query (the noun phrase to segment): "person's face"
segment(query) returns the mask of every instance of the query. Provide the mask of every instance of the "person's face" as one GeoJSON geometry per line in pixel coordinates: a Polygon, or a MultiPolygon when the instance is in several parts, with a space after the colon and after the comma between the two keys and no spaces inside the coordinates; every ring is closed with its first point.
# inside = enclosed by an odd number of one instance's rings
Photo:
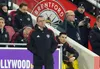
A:
{"type": "Polygon", "coordinates": [[[0,20],[0,29],[4,28],[5,24],[4,20],[0,20]]]}
{"type": "Polygon", "coordinates": [[[100,19],[97,21],[96,22],[97,25],[100,29],[100,19]]]}
{"type": "Polygon", "coordinates": [[[8,10],[7,6],[3,6],[2,9],[4,12],[8,12],[8,10]]]}
{"type": "Polygon", "coordinates": [[[37,23],[39,27],[44,28],[45,26],[45,24],[46,22],[44,17],[39,17],[37,21],[37,23]]]}
{"type": "Polygon", "coordinates": [[[22,13],[26,13],[28,9],[28,7],[26,6],[22,6],[24,7],[20,8],[20,10],[22,13]]]}
{"type": "Polygon", "coordinates": [[[23,34],[24,38],[28,38],[29,36],[29,34],[32,30],[32,28],[25,28],[23,32],[23,34]]]}
{"type": "Polygon", "coordinates": [[[83,14],[85,12],[85,8],[83,8],[79,7],[78,10],[79,12],[83,14]]]}
{"type": "Polygon", "coordinates": [[[67,35],[63,34],[60,36],[58,37],[60,38],[58,38],[60,42],[60,43],[64,44],[66,41],[67,35]]]}
{"type": "Polygon", "coordinates": [[[75,13],[73,12],[69,12],[67,16],[67,20],[71,22],[75,21],[75,13]]]}

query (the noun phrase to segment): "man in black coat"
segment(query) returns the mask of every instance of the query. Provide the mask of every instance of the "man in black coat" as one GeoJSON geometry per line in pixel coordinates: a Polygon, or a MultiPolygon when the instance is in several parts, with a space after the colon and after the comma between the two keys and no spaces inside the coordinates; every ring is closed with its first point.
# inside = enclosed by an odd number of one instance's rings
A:
{"type": "Polygon", "coordinates": [[[46,24],[44,17],[42,16],[38,16],[37,19],[37,23],[35,27],[35,32],[34,30],[30,36],[30,43],[29,41],[27,48],[28,46],[28,50],[32,52],[34,55],[33,64],[34,62],[34,69],[42,69],[43,64],[45,67],[45,69],[54,69],[53,63],[54,64],[53,58],[53,54],[57,47],[57,43],[54,36],[54,33],[45,26],[45,22],[46,24]]]}
{"type": "Polygon", "coordinates": [[[84,47],[88,48],[88,43],[89,37],[89,33],[91,30],[90,23],[90,19],[87,15],[84,19],[85,20],[80,21],[78,25],[79,27],[80,33],[82,44],[84,47]]]}
{"type": "Polygon", "coordinates": [[[66,12],[66,17],[64,21],[62,22],[64,23],[60,23],[59,26],[59,27],[63,29],[64,31],[59,30],[62,32],[66,32],[68,37],[69,37],[76,41],[77,42],[81,43],[80,32],[78,27],[78,23],[75,22],[75,15],[73,11],[69,10],[66,12]]]}
{"type": "Polygon", "coordinates": [[[91,31],[89,36],[90,42],[92,46],[93,52],[99,55],[100,57],[100,16],[99,14],[96,18],[96,24],[92,30],[91,31]]]}
{"type": "Polygon", "coordinates": [[[82,2],[81,1],[78,5],[78,6],[77,10],[73,11],[75,12],[75,18],[78,23],[83,20],[84,20],[85,14],[85,4],[82,2]]]}
{"type": "Polygon", "coordinates": [[[21,29],[26,26],[34,27],[33,26],[32,19],[30,15],[27,13],[27,8],[28,10],[27,4],[23,3],[22,2],[19,6],[19,9],[17,9],[16,14],[14,18],[14,25],[15,31],[17,31],[21,29]]]}

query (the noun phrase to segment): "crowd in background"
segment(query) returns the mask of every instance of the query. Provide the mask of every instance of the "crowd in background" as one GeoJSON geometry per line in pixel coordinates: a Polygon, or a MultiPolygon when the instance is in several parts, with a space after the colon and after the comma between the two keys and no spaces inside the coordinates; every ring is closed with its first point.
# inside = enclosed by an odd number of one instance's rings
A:
{"type": "MultiPolygon", "coordinates": [[[[56,49],[56,46],[55,45],[56,45],[56,42],[54,38],[53,32],[49,30],[49,31],[47,31],[48,29],[46,27],[44,27],[44,24],[40,24],[45,22],[45,19],[44,20],[41,20],[41,18],[44,18],[42,16],[37,17],[37,24],[35,25],[35,27],[33,26],[32,17],[27,13],[28,7],[27,4],[24,3],[22,3],[19,5],[19,8],[16,11],[12,11],[12,12],[8,13],[8,8],[6,4],[4,4],[4,3],[0,4],[0,43],[28,43],[30,41],[30,44],[28,44],[29,46],[28,48],[32,53],[34,53],[36,56],[35,57],[37,57],[38,54],[36,53],[37,51],[35,50],[36,48],[35,47],[32,47],[32,45],[36,45],[37,47],[42,45],[43,46],[42,43],[44,43],[45,44],[44,47],[38,50],[39,56],[38,57],[42,57],[44,60],[43,60],[43,64],[45,64],[46,63],[49,64],[51,62],[51,64],[53,64],[53,60],[51,55],[47,55],[49,53],[50,54],[51,53],[52,54],[55,50],[56,49]],[[44,41],[42,42],[42,40],[38,40],[38,38],[43,37],[42,39],[46,40],[45,43],[44,43],[44,41]],[[49,58],[47,60],[45,60],[45,57],[43,55],[45,55],[46,56],[46,58],[49,58]],[[46,50],[47,53],[46,53],[46,55],[44,54],[45,50],[46,50]],[[42,43],[40,43],[41,45],[39,45],[39,43],[38,42],[42,42],[42,43]],[[49,50],[49,47],[51,50],[50,50],[50,52],[48,51],[47,50],[49,50]],[[47,63],[47,60],[49,60],[49,63],[47,63]],[[40,21],[38,21],[39,20],[39,17],[40,17],[40,21]],[[47,39],[47,38],[50,38],[50,40],[47,39]],[[55,47],[53,48],[53,46],[52,45],[54,45],[55,47]],[[36,34],[40,34],[36,36],[36,34]],[[46,44],[48,47],[45,46],[46,44]],[[29,37],[32,37],[29,39],[29,37]],[[46,36],[47,38],[44,37],[46,36]],[[43,26],[43,28],[41,28],[43,26]],[[35,33],[33,31],[35,31],[35,33]],[[13,32],[12,34],[11,32],[13,32]],[[50,44],[49,46],[48,44],[50,44]],[[50,48],[51,46],[52,48],[50,48]],[[42,55],[40,53],[42,53],[42,55]],[[50,57],[47,57],[50,56],[50,57]]],[[[65,40],[66,40],[67,36],[71,38],[85,47],[88,48],[88,41],[90,41],[90,44],[91,44],[92,48],[94,49],[92,51],[97,54],[100,55],[100,50],[99,50],[100,49],[99,45],[100,46],[100,15],[99,15],[96,17],[96,21],[95,22],[96,22],[93,28],[90,27],[90,20],[92,19],[90,18],[84,14],[85,13],[85,7],[83,3],[80,3],[75,11],[70,10],[66,11],[66,13],[65,13],[65,18],[64,21],[58,24],[58,26],[57,28],[60,32],[63,32],[63,33],[60,33],[60,35],[57,37],[57,42],[58,44],[63,44],[63,61],[64,61],[64,63],[67,63],[68,64],[69,62],[72,62],[77,59],[79,55],[78,52],[73,48],[65,40]],[[69,57],[66,57],[66,52],[68,51],[69,52],[72,53],[73,55],[70,56],[69,57]]],[[[1,47],[7,47],[5,45],[1,45],[1,47]]],[[[15,46],[15,47],[23,47],[21,45],[20,46],[15,46]]],[[[51,65],[51,69],[53,69],[53,65],[51,65]]],[[[34,62],[39,62],[37,58],[34,58],[37,59],[37,61],[34,62]]],[[[47,68],[50,68],[47,64],[47,68]]],[[[13,47],[13,46],[10,46],[10,47],[13,47]]],[[[35,68],[37,69],[38,67],[35,68]]],[[[42,61],[41,64],[42,64],[42,61]]]]}

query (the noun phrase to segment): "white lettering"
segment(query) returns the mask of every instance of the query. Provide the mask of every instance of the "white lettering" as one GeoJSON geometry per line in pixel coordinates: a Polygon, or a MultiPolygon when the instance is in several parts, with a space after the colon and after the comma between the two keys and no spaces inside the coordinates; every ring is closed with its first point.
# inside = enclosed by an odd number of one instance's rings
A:
{"type": "Polygon", "coordinates": [[[49,2],[49,6],[50,8],[52,3],[50,2],[49,2]]]}
{"type": "Polygon", "coordinates": [[[7,69],[17,69],[15,68],[22,69],[29,69],[31,64],[30,61],[31,60],[10,60],[6,59],[8,60],[0,60],[0,69],[4,69],[2,68],[7,69]]]}
{"type": "Polygon", "coordinates": [[[21,68],[21,60],[18,60],[18,68],[21,68]]]}
{"type": "Polygon", "coordinates": [[[18,60],[12,60],[12,68],[16,68],[17,66],[18,61],[17,63],[18,60]]]}
{"type": "Polygon", "coordinates": [[[8,68],[10,68],[11,60],[7,60],[8,64],[8,68]]]}
{"type": "Polygon", "coordinates": [[[43,4],[41,4],[41,9],[43,9],[43,4]]]}
{"type": "Polygon", "coordinates": [[[53,2],[51,7],[53,8],[54,7],[54,3],[53,2]]]}
{"type": "Polygon", "coordinates": [[[64,13],[62,11],[59,16],[62,17],[64,16],[64,13]]]}
{"type": "Polygon", "coordinates": [[[57,12],[58,10],[58,14],[59,12],[60,14],[61,8],[58,8],[57,12]]]}
{"type": "Polygon", "coordinates": [[[26,60],[26,64],[27,62],[26,66],[28,67],[25,68],[30,68],[30,64],[31,65],[29,60],[26,60]]]}
{"type": "Polygon", "coordinates": [[[48,3],[44,3],[44,7],[47,8],[48,8],[48,3]]]}
{"type": "Polygon", "coordinates": [[[7,68],[8,68],[7,65],[7,63],[5,59],[4,62],[4,67],[7,68]]]}
{"type": "Polygon", "coordinates": [[[37,15],[39,15],[40,12],[44,10],[42,9],[52,9],[58,13],[60,17],[63,17],[64,15],[64,13],[62,9],[59,4],[57,4],[53,2],[49,1],[50,2],[43,2],[38,5],[36,9],[35,7],[34,13],[37,15]]]}
{"type": "Polygon", "coordinates": [[[38,11],[41,11],[40,6],[37,7],[38,11]]]}
{"type": "Polygon", "coordinates": [[[3,64],[3,60],[1,60],[1,68],[4,68],[3,64]]]}
{"type": "Polygon", "coordinates": [[[55,5],[54,8],[56,11],[58,9],[58,5],[55,5]]]}
{"type": "Polygon", "coordinates": [[[36,10],[34,12],[37,16],[39,12],[36,10]]]}
{"type": "Polygon", "coordinates": [[[22,60],[22,68],[25,68],[26,65],[25,60],[22,60]]]}

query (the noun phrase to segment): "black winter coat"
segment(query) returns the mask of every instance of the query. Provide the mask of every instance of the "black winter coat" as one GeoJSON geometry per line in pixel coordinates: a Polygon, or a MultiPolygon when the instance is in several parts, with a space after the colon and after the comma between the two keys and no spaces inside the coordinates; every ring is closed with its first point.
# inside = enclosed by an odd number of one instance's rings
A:
{"type": "Polygon", "coordinates": [[[77,25],[78,24],[74,22],[74,25],[71,24],[73,23],[71,23],[65,19],[63,23],[59,24],[59,27],[63,29],[64,31],[60,31],[63,32],[65,31],[67,33],[67,36],[71,38],[77,42],[81,43],[80,33],[79,28],[77,25]]]}
{"type": "Polygon", "coordinates": [[[91,28],[87,28],[87,26],[81,26],[79,27],[80,33],[82,44],[84,46],[87,48],[88,48],[88,43],[89,37],[89,33],[91,30],[91,28]]]}
{"type": "Polygon", "coordinates": [[[76,10],[75,12],[75,16],[76,20],[78,23],[83,20],[84,20],[85,14],[83,12],[83,14],[79,12],[76,10]]]}
{"type": "Polygon", "coordinates": [[[93,52],[99,55],[100,57],[100,31],[96,25],[91,31],[89,37],[90,42],[92,46],[93,52]]]}
{"type": "Polygon", "coordinates": [[[33,31],[30,37],[30,43],[29,41],[27,48],[28,46],[28,50],[32,52],[34,55],[34,64],[37,65],[49,64],[53,64],[54,60],[53,62],[53,54],[57,47],[57,43],[54,37],[54,36],[53,32],[45,27],[42,32],[38,27],[38,25],[35,26],[35,31],[33,31]]]}
{"type": "Polygon", "coordinates": [[[23,13],[18,9],[16,12],[16,14],[14,18],[14,27],[15,31],[17,31],[21,29],[26,26],[28,26],[33,27],[32,20],[31,16],[27,13],[23,13]]]}

